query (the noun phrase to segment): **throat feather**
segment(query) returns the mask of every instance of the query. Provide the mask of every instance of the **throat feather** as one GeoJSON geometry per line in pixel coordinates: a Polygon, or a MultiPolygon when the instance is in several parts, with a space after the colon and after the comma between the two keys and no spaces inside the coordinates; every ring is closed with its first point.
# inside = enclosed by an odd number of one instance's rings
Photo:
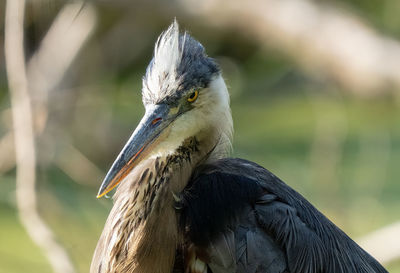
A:
{"type": "Polygon", "coordinates": [[[137,167],[121,184],[114,196],[115,203],[104,230],[106,259],[105,265],[112,265],[113,271],[104,271],[109,272],[161,273],[171,272],[165,269],[173,267],[177,247],[180,243],[178,227],[178,217],[174,208],[175,201],[172,193],[180,193],[186,185],[189,179],[195,162],[198,149],[198,143],[195,138],[188,138],[175,153],[164,158],[150,159],[137,167]]]}

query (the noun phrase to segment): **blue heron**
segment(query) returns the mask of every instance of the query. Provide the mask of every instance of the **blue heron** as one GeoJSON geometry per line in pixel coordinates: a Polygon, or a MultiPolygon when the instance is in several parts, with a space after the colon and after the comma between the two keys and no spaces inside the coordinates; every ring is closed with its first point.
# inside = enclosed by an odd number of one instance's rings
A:
{"type": "Polygon", "coordinates": [[[96,248],[91,267],[92,273],[264,273],[306,273],[387,272],[380,264],[298,193],[266,169],[252,162],[228,157],[231,143],[233,125],[229,103],[229,95],[219,67],[214,59],[207,56],[202,45],[187,33],[180,34],[178,26],[175,20],[170,27],[160,35],[155,45],[154,55],[143,79],[142,98],[146,110],[144,116],[108,172],[99,190],[98,197],[102,197],[118,185],[114,198],[114,204],[96,248]]]}

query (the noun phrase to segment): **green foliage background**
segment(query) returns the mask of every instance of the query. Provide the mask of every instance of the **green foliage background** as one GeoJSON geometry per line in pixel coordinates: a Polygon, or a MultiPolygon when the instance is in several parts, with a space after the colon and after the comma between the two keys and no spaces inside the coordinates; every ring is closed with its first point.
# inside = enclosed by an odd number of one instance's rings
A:
{"type": "MultiPolygon", "coordinates": [[[[267,50],[234,29],[213,28],[204,21],[193,20],[178,9],[158,7],[156,2],[136,1],[94,1],[99,17],[98,27],[75,61],[62,84],[52,92],[49,119],[45,132],[37,140],[39,162],[37,183],[40,212],[53,229],[59,240],[66,248],[80,272],[88,272],[91,256],[112,203],[111,199],[96,200],[95,196],[102,177],[93,177],[83,181],[77,181],[57,163],[61,159],[68,160],[68,155],[62,148],[64,143],[71,144],[97,166],[104,174],[133,130],[143,114],[140,92],[141,78],[152,55],[153,44],[160,32],[167,27],[175,16],[183,28],[203,43],[209,55],[217,58],[221,65],[232,96],[232,110],[235,128],[233,156],[252,160],[269,169],[301,193],[348,234],[356,240],[374,230],[399,220],[400,213],[400,110],[398,90],[370,98],[357,97],[331,81],[312,78],[297,67],[292,60],[277,50],[267,50]]],[[[18,221],[15,203],[15,168],[0,176],[0,273],[23,272],[51,272],[49,265],[40,251],[32,242],[18,221]]],[[[396,0],[327,1],[359,15],[384,34],[400,38],[400,3],[396,0]]],[[[59,1],[29,1],[26,20],[26,52],[28,57],[35,51],[55,16],[65,2],[59,1]]],[[[9,111],[10,104],[3,61],[0,68],[0,109],[3,113],[0,122],[0,132],[3,136],[11,127],[9,111]]],[[[389,272],[400,272],[400,261],[388,265],[389,272]]],[[[0,11],[4,13],[4,3],[0,3],[0,11]]]]}

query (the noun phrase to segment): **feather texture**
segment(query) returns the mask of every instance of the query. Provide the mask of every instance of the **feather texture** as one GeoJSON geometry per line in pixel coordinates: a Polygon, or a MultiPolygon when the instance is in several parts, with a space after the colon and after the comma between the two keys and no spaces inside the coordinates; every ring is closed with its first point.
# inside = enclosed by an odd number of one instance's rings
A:
{"type": "Polygon", "coordinates": [[[300,195],[267,170],[251,162],[239,159],[217,159],[225,156],[230,147],[232,132],[232,120],[229,105],[229,95],[218,65],[206,55],[203,46],[187,34],[180,35],[176,20],[157,40],[153,58],[148,67],[143,82],[142,96],[147,110],[151,111],[153,104],[166,104],[173,113],[180,113],[159,138],[149,156],[137,165],[121,183],[114,197],[115,204],[108,218],[94,255],[91,268],[91,273],[312,273],[382,273],[387,271],[374,259],[300,195]],[[195,90],[199,92],[199,98],[189,105],[185,97],[195,90]]]}
{"type": "Polygon", "coordinates": [[[292,189],[271,173],[254,163],[240,159],[222,159],[198,168],[183,196],[183,219],[191,241],[207,253],[207,263],[212,273],[255,273],[259,272],[270,273],[284,272],[331,273],[376,273],[387,272],[378,262],[360,247],[298,193],[292,189]]]}
{"type": "Polygon", "coordinates": [[[211,81],[211,79],[220,73],[220,69],[214,60],[206,55],[204,47],[187,33],[180,34],[178,24],[175,20],[164,33],[160,35],[155,45],[153,58],[147,68],[143,83],[142,95],[144,104],[156,104],[165,100],[170,101],[174,101],[180,94],[193,88],[206,88],[211,81]]]}

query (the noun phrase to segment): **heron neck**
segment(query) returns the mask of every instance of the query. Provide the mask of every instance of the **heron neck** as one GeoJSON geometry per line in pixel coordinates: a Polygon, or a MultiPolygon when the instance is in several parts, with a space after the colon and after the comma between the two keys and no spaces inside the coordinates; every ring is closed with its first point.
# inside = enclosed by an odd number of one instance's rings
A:
{"type": "Polygon", "coordinates": [[[177,245],[181,242],[178,227],[178,217],[174,208],[174,199],[172,193],[179,194],[187,184],[194,168],[203,161],[207,159],[213,151],[204,149],[196,138],[192,137],[185,140],[175,153],[162,158],[149,159],[136,168],[121,184],[114,196],[115,203],[107,221],[103,236],[105,241],[104,246],[104,257],[110,261],[106,264],[114,264],[114,268],[122,269],[116,272],[155,273],[171,272],[167,269],[173,267],[177,245]]]}

